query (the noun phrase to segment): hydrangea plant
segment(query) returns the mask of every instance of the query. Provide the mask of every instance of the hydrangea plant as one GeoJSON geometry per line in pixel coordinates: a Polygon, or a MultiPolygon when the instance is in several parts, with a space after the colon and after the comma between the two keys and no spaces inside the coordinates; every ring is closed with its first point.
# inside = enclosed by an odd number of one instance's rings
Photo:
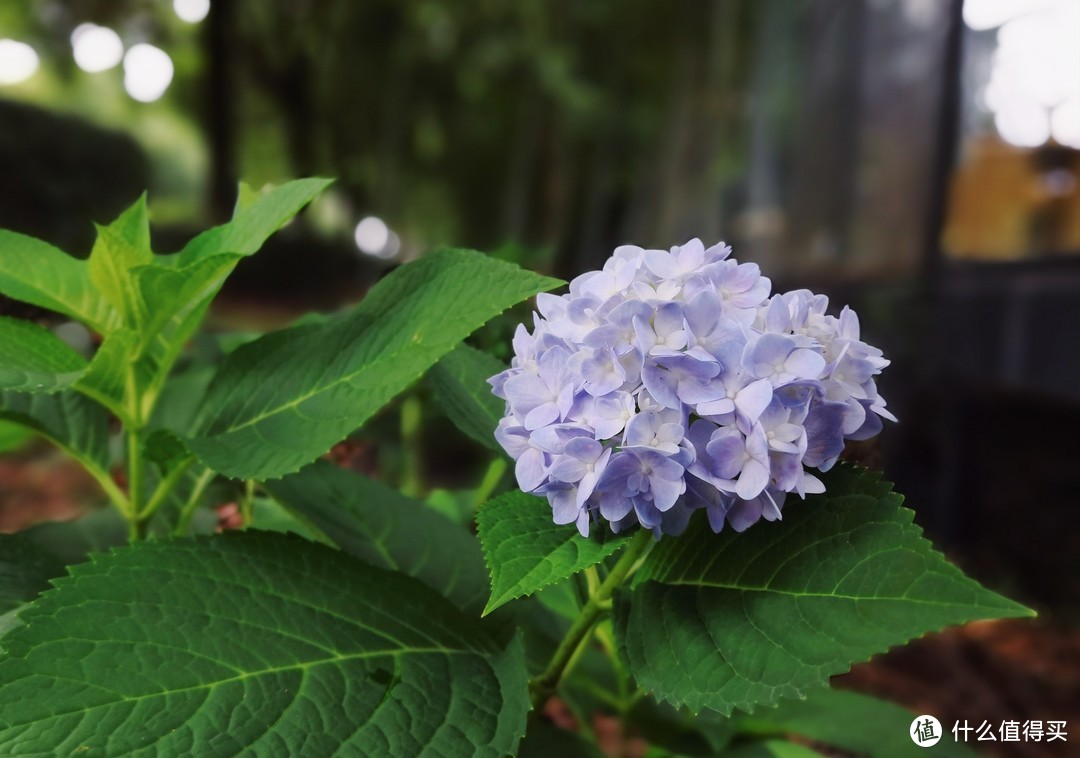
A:
{"type": "Polygon", "coordinates": [[[590,713],[606,711],[664,755],[805,754],[808,741],[872,755],[907,739],[911,714],[886,702],[828,689],[828,678],[879,652],[950,624],[1031,613],[971,580],[935,553],[888,482],[838,460],[846,440],[873,436],[889,414],[873,380],[888,362],[862,339],[852,311],[829,316],[825,299],[802,291],[774,295],[756,268],[694,241],[668,252],[620,247],[602,269],[576,278],[564,296],[545,294],[563,284],[473,251],[441,249],[395,269],[356,306],[264,335],[198,335],[203,318],[229,273],[328,184],[306,179],[259,193],[242,192],[233,221],[200,234],[175,254],[152,251],[145,198],[105,226],[87,259],[74,258],[39,240],[0,230],[0,293],[81,324],[94,336],[92,349],[80,352],[38,323],[0,317],[0,445],[22,444],[16,428],[46,438],[84,467],[113,509],[0,538],[0,748],[5,755],[593,755],[590,713]],[[427,431],[423,413],[445,414],[463,433],[491,451],[490,465],[474,489],[419,498],[415,480],[404,491],[325,461],[325,454],[402,394],[402,434],[408,440],[427,431]],[[486,321],[537,294],[534,329],[517,329],[512,366],[462,341],[486,321]],[[575,731],[556,730],[542,715],[555,696],[578,717],[575,731]],[[227,527],[215,533],[212,506],[227,502],[227,527]],[[514,459],[515,489],[503,453],[514,459]]]}

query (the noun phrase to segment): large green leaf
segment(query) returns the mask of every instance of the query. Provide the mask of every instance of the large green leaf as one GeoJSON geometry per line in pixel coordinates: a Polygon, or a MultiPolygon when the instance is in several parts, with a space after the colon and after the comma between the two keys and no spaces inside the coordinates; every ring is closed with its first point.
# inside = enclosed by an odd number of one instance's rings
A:
{"type": "Polygon", "coordinates": [[[229,536],[140,543],[77,566],[19,616],[24,623],[0,641],[7,654],[0,661],[0,752],[7,754],[198,755],[202,756],[263,755],[505,755],[513,753],[524,730],[528,705],[523,652],[517,640],[505,652],[435,592],[410,577],[373,568],[332,549],[290,536],[251,532],[229,536]]]}
{"type": "Polygon", "coordinates": [[[635,588],[617,598],[616,625],[622,651],[640,685],[671,703],[729,713],[735,707],[748,710],[757,704],[773,704],[781,697],[797,697],[857,662],[930,631],[971,620],[1032,615],[1028,609],[976,584],[936,552],[912,522],[913,512],[900,506],[903,499],[869,476],[843,471],[827,479],[827,494],[788,504],[782,523],[761,523],[744,533],[713,534],[703,518],[696,518],[685,535],[658,543],[635,578],[635,588]]]}
{"type": "Polygon", "coordinates": [[[119,315],[106,299],[94,289],[90,279],[87,263],[72,257],[43,241],[5,230],[0,230],[0,292],[8,297],[66,315],[83,323],[100,333],[106,333],[120,323],[119,315]]]}
{"type": "Polygon", "coordinates": [[[320,461],[295,474],[266,484],[268,491],[303,522],[312,526],[344,550],[375,566],[400,571],[415,577],[471,612],[479,613],[487,593],[487,582],[479,543],[469,532],[428,507],[362,475],[341,469],[325,461],[320,461]]]}
{"type": "Polygon", "coordinates": [[[204,421],[200,434],[191,440],[191,448],[208,467],[231,477],[271,479],[299,470],[372,416],[379,408],[425,373],[427,369],[471,332],[509,306],[537,292],[558,286],[559,282],[470,251],[452,250],[436,253],[399,268],[377,284],[355,310],[325,324],[300,326],[272,334],[241,347],[230,355],[208,391],[202,414],[204,421]]]}
{"type": "Polygon", "coordinates": [[[71,385],[87,367],[87,361],[50,331],[36,324],[12,318],[0,317],[0,390],[11,390],[23,392],[55,392],[71,385]]]}
{"type": "Polygon", "coordinates": [[[50,580],[64,573],[63,564],[57,559],[21,535],[0,534],[0,613],[4,613],[32,599],[40,592],[48,588],[50,580]]]}
{"type": "Polygon", "coordinates": [[[484,613],[489,613],[512,599],[533,593],[598,563],[621,548],[626,541],[626,536],[617,536],[604,532],[605,538],[583,538],[573,525],[557,525],[552,522],[550,505],[544,499],[515,490],[481,506],[477,516],[478,531],[491,577],[491,595],[484,613]]]}
{"type": "Polygon", "coordinates": [[[99,480],[108,477],[109,465],[108,434],[108,419],[103,409],[92,401],[70,390],[49,395],[0,392],[0,418],[20,424],[47,438],[65,450],[91,471],[99,480]]]}
{"type": "Polygon", "coordinates": [[[503,452],[494,437],[495,429],[505,412],[505,402],[493,395],[487,380],[505,368],[497,358],[463,343],[442,358],[431,370],[429,378],[435,388],[437,398],[441,407],[460,430],[475,440],[497,452],[503,452]]]}

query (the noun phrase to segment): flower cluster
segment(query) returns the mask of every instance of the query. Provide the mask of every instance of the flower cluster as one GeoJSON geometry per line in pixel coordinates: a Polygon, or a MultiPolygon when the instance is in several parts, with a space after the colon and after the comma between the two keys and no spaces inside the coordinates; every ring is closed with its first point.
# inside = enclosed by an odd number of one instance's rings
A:
{"type": "Polygon", "coordinates": [[[618,532],[638,523],[658,534],[679,534],[695,509],[706,508],[711,527],[719,533],[725,521],[739,532],[761,519],[778,520],[787,493],[818,493],[825,488],[806,468],[829,470],[849,439],[862,440],[879,433],[883,418],[893,419],[872,378],[889,364],[880,351],[860,340],[858,316],[846,307],[838,317],[826,315],[827,298],[802,289],[770,296],[771,284],[753,263],[737,263],[723,243],[707,248],[697,239],[668,252],[629,246],[618,247],[602,269],[574,278],[566,295],[539,294],[532,332],[520,324],[513,340],[515,355],[510,368],[489,380],[496,395],[507,401],[507,413],[496,430],[497,440],[514,460],[520,489],[547,496],[556,524],[574,523],[585,536],[592,521],[602,517],[618,532]]]}

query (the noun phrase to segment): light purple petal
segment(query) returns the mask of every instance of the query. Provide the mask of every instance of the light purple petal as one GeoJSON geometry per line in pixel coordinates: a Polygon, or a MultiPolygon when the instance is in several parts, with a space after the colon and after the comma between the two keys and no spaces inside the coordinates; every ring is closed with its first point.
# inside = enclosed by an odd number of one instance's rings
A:
{"type": "Polygon", "coordinates": [[[769,469],[767,465],[763,465],[759,460],[752,458],[746,461],[739,476],[736,491],[739,497],[748,500],[755,497],[762,492],[769,482],[769,469]]]}
{"type": "Polygon", "coordinates": [[[760,416],[769,405],[772,399],[773,391],[771,383],[766,379],[762,379],[753,382],[739,391],[734,400],[735,409],[741,414],[748,424],[755,424],[760,416]]]}
{"type": "Polygon", "coordinates": [[[802,379],[816,379],[822,374],[826,364],[825,360],[818,352],[808,349],[795,349],[787,358],[784,365],[787,371],[802,379]]]}
{"type": "Polygon", "coordinates": [[[544,454],[538,450],[530,448],[517,460],[515,467],[515,474],[520,489],[524,492],[531,492],[540,486],[546,477],[544,454]]]}

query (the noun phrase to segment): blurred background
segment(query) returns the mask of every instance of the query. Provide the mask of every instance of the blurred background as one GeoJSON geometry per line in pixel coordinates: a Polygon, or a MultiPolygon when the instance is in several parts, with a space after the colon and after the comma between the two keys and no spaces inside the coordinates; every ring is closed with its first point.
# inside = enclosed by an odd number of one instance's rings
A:
{"type": "MultiPolygon", "coordinates": [[[[334,188],[237,271],[211,319],[220,331],[279,327],[307,309],[331,310],[356,300],[388,268],[442,245],[473,247],[567,279],[600,265],[617,243],[667,247],[693,237],[731,242],[739,259],[757,261],[780,288],[809,287],[858,308],[867,338],[894,360],[880,386],[901,421],[857,455],[895,480],[934,542],[981,580],[1042,610],[1041,621],[978,625],[934,637],[857,669],[838,684],[882,694],[942,720],[1069,719],[1080,740],[1080,602],[1080,0],[745,0],[657,2],[302,0],[4,0],[0,10],[0,226],[44,238],[78,256],[89,252],[95,222],[110,220],[148,186],[157,251],[176,250],[199,229],[229,218],[240,179],[256,187],[303,175],[337,176],[334,188]]],[[[0,460],[0,530],[77,513],[94,488],[29,448],[0,460]]],[[[428,489],[462,488],[483,469],[483,453],[452,433],[423,440],[428,489]]],[[[395,465],[396,421],[387,421],[337,454],[377,472],[395,465]]],[[[479,335],[483,345],[506,356],[510,320],[479,335]]],[[[46,315],[0,299],[0,312],[47,320],[46,315]]],[[[1022,754],[1023,746],[990,746],[991,753],[1022,754]]]]}

